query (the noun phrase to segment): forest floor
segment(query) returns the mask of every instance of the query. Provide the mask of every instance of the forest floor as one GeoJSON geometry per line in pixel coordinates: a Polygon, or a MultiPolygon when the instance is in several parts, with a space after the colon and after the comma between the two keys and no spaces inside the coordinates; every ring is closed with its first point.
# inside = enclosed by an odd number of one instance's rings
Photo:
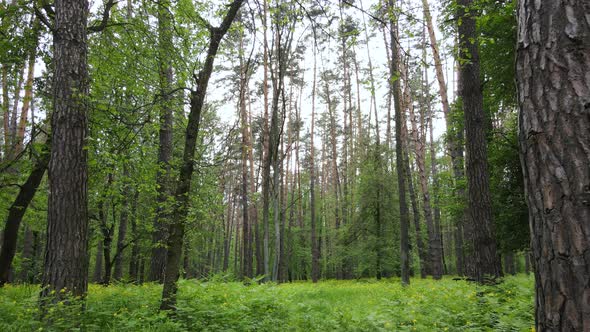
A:
{"type": "MultiPolygon", "coordinates": [[[[158,311],[161,286],[154,284],[137,286],[121,284],[107,287],[90,284],[85,313],[68,312],[70,306],[58,304],[51,308],[44,321],[53,321],[51,330],[114,331],[379,331],[531,331],[534,324],[533,276],[519,275],[505,278],[503,283],[493,286],[482,286],[446,277],[441,281],[413,278],[409,287],[401,287],[399,279],[339,281],[324,281],[314,285],[310,282],[297,282],[278,285],[272,284],[246,286],[238,282],[180,280],[177,313],[172,317],[158,311]]],[[[48,331],[40,320],[37,305],[38,285],[8,285],[0,289],[0,331],[48,331]]]]}

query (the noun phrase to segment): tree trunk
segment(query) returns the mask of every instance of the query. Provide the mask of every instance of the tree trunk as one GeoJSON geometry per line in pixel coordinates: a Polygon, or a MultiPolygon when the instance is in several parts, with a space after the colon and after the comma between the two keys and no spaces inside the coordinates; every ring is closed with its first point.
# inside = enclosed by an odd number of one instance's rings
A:
{"type": "Polygon", "coordinates": [[[168,235],[168,224],[170,220],[171,206],[169,206],[168,200],[172,193],[171,182],[171,164],[173,149],[173,111],[171,103],[172,99],[171,92],[173,81],[173,74],[171,60],[169,53],[173,51],[172,38],[172,21],[169,0],[158,1],[157,17],[158,15],[159,83],[160,105],[158,163],[158,171],[156,176],[157,202],[156,216],[154,222],[154,231],[152,235],[152,248],[150,270],[147,280],[163,282],[167,253],[166,243],[168,235]]]}
{"type": "Polygon", "coordinates": [[[97,246],[95,261],[94,269],[93,280],[96,283],[100,283],[102,282],[103,272],[103,263],[104,259],[103,248],[103,241],[99,239],[97,246]]]}
{"type": "Polygon", "coordinates": [[[129,268],[129,278],[132,283],[137,283],[138,281],[140,253],[140,247],[139,236],[137,228],[137,209],[139,197],[139,190],[135,189],[131,207],[131,213],[130,217],[131,221],[131,231],[132,235],[131,244],[132,245],[131,252],[129,268]]]}
{"type": "Polygon", "coordinates": [[[483,282],[485,277],[497,278],[502,276],[501,265],[497,249],[493,219],[488,169],[487,164],[487,145],[485,127],[485,116],[483,108],[483,98],[480,78],[478,44],[477,39],[476,24],[473,10],[466,11],[472,6],[473,0],[459,0],[458,16],[462,20],[458,27],[459,32],[461,85],[460,94],[463,106],[466,135],[466,157],[469,200],[469,223],[473,230],[472,238],[468,239],[473,248],[473,253],[475,272],[473,276],[478,282],[483,282]]]}
{"type": "Polygon", "coordinates": [[[164,284],[160,310],[172,310],[176,302],[177,284],[184,233],[184,226],[188,212],[189,195],[194,166],[194,157],[196,146],[196,141],[199,130],[203,105],[210,76],[213,70],[213,64],[221,41],[234,20],[243,0],[233,0],[220,26],[216,27],[209,26],[209,44],[206,58],[202,68],[197,75],[197,91],[191,91],[190,109],[185,137],[185,145],[175,197],[174,221],[170,226],[170,233],[168,241],[168,248],[164,284]]]}
{"type": "Polygon", "coordinates": [[[26,225],[24,230],[23,243],[23,247],[21,255],[21,261],[22,259],[21,267],[18,279],[23,283],[30,283],[31,261],[33,257],[33,233],[30,226],[26,225]]]}
{"type": "Polygon", "coordinates": [[[56,300],[65,296],[85,296],[88,282],[88,261],[87,158],[86,139],[88,131],[88,103],[87,39],[86,30],[89,9],[87,0],[75,0],[71,1],[55,0],[54,42],[54,56],[53,111],[51,119],[51,156],[48,168],[49,190],[47,232],[47,238],[41,296],[42,304],[47,299],[56,300]]]}
{"type": "Polygon", "coordinates": [[[313,80],[312,91],[312,107],[311,122],[310,145],[310,218],[311,216],[310,225],[311,257],[311,278],[313,283],[317,283],[320,276],[320,267],[319,263],[320,257],[320,252],[319,243],[317,235],[316,207],[315,190],[315,149],[314,145],[315,111],[315,107],[317,75],[317,48],[314,43],[313,55],[314,54],[313,80]]]}
{"type": "Polygon", "coordinates": [[[514,275],[516,274],[514,257],[514,253],[512,252],[508,252],[504,254],[504,265],[503,267],[506,274],[514,275]]]}
{"type": "Polygon", "coordinates": [[[25,183],[21,186],[18,194],[8,211],[3,232],[3,242],[0,251],[0,287],[8,281],[9,273],[16,250],[19,226],[26,211],[35,194],[48,166],[50,156],[49,147],[51,143],[47,141],[42,150],[39,157],[36,161],[30,174],[25,183]]]}
{"type": "MultiPolygon", "coordinates": [[[[101,224],[100,228],[103,236],[103,243],[102,250],[103,248],[104,266],[104,274],[101,281],[102,285],[109,285],[110,283],[112,268],[111,253],[111,249],[113,234],[114,225],[108,225],[108,217],[104,205],[104,197],[102,197],[98,204],[99,215],[99,219],[101,224]]],[[[110,173],[108,182],[109,186],[112,184],[110,173]]]]}
{"type": "Polygon", "coordinates": [[[590,327],[590,287],[588,283],[590,276],[590,177],[590,129],[589,111],[590,107],[590,46],[587,1],[569,2],[537,2],[521,0],[518,11],[517,78],[519,109],[519,142],[529,214],[532,242],[532,257],[535,270],[536,304],[536,331],[588,331],[590,327]]]}
{"type": "Polygon", "coordinates": [[[270,151],[270,134],[269,123],[268,100],[268,80],[269,52],[267,32],[268,27],[267,0],[263,0],[263,26],[264,34],[263,47],[264,45],[263,58],[264,73],[263,80],[264,108],[263,143],[262,178],[263,220],[263,256],[264,280],[268,281],[270,277],[270,265],[269,231],[270,205],[270,170],[271,166],[270,151]]]}
{"type": "Polygon", "coordinates": [[[252,237],[251,224],[249,218],[251,213],[249,204],[248,165],[248,152],[251,147],[248,116],[246,106],[246,97],[249,91],[248,83],[250,67],[250,58],[245,63],[242,54],[244,49],[243,44],[243,34],[240,38],[240,47],[242,51],[240,54],[240,82],[239,109],[241,128],[242,144],[241,148],[242,158],[242,170],[241,197],[242,213],[243,261],[241,273],[242,277],[252,278],[253,274],[253,265],[252,237]]]}
{"type": "MultiPolygon", "coordinates": [[[[435,68],[436,77],[439,85],[439,91],[443,112],[448,134],[447,148],[450,153],[451,161],[455,183],[461,183],[464,177],[463,154],[463,149],[462,145],[463,137],[463,131],[456,129],[450,115],[451,110],[448,98],[446,82],[444,77],[443,68],[429,6],[428,0],[422,0],[425,21],[429,37],[435,68]]],[[[462,242],[463,235],[456,235],[456,239],[461,240],[461,246],[456,248],[456,258],[457,274],[464,275],[465,265],[462,242]]],[[[455,221],[456,227],[462,231],[467,215],[467,209],[455,221]]],[[[459,187],[455,195],[462,200],[465,198],[465,193],[463,188],[459,187]]]]}
{"type": "Polygon", "coordinates": [[[388,0],[390,15],[389,19],[390,24],[391,54],[391,63],[389,76],[392,81],[391,85],[393,96],[395,119],[396,160],[396,166],[399,196],[400,231],[401,275],[402,281],[402,285],[409,285],[410,281],[409,248],[409,224],[408,215],[409,213],[406,198],[406,185],[404,171],[404,158],[402,134],[402,114],[400,94],[401,90],[399,76],[399,61],[398,46],[396,42],[397,38],[396,26],[397,24],[397,18],[393,16],[394,8],[394,4],[393,0],[388,0]]]}
{"type": "Polygon", "coordinates": [[[123,181],[127,181],[123,186],[122,197],[122,204],[120,214],[120,221],[119,223],[116,254],[114,270],[114,280],[121,280],[123,276],[123,251],[126,247],[126,236],[127,230],[130,189],[128,183],[129,173],[126,166],[124,166],[124,177],[123,181]]]}

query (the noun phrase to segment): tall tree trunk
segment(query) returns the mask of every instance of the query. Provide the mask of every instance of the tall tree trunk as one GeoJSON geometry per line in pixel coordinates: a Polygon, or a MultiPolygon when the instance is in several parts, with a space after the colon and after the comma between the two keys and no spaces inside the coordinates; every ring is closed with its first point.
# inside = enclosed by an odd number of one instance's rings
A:
{"type": "MultiPolygon", "coordinates": [[[[425,278],[429,272],[429,267],[428,252],[423,240],[421,228],[420,215],[415,188],[414,188],[412,167],[410,166],[409,151],[411,147],[411,141],[407,126],[406,114],[402,114],[402,141],[404,145],[404,169],[407,179],[413,218],[416,237],[416,243],[420,265],[420,272],[421,278],[425,278]]],[[[403,101],[403,110],[408,109],[410,118],[413,128],[412,134],[414,135],[414,150],[417,151],[419,145],[417,137],[417,129],[415,125],[414,110],[410,87],[408,79],[408,69],[402,60],[399,65],[401,78],[404,82],[403,101]]],[[[419,152],[416,153],[418,159],[419,152]]]]}
{"type": "Polygon", "coordinates": [[[262,176],[262,189],[263,211],[263,251],[264,280],[268,281],[271,276],[270,271],[269,225],[270,211],[270,170],[271,166],[270,151],[270,138],[268,102],[268,80],[269,52],[267,32],[268,26],[268,7],[267,0],[263,0],[263,23],[264,37],[263,44],[264,48],[263,55],[263,64],[264,70],[263,83],[264,105],[263,145],[262,176]]]}
{"type": "Polygon", "coordinates": [[[458,25],[460,52],[460,70],[462,83],[460,93],[463,105],[466,134],[466,157],[469,200],[469,223],[473,231],[472,238],[468,239],[473,247],[475,269],[473,277],[479,282],[483,282],[486,276],[494,278],[502,276],[500,259],[497,250],[493,220],[488,168],[487,163],[487,145],[485,127],[485,114],[483,108],[483,97],[480,79],[479,58],[475,17],[473,16],[475,12],[472,8],[473,0],[459,0],[458,15],[462,23],[458,25]]]}
{"type": "Polygon", "coordinates": [[[590,147],[590,119],[588,115],[590,108],[590,48],[587,1],[569,2],[558,2],[521,0],[518,10],[517,78],[519,109],[519,143],[528,205],[532,242],[532,257],[535,270],[536,306],[536,331],[588,331],[590,327],[589,293],[590,257],[590,189],[590,147]]]}
{"type": "Polygon", "coordinates": [[[404,158],[402,134],[402,114],[400,94],[401,90],[399,76],[399,59],[396,27],[397,23],[397,19],[393,14],[395,9],[393,0],[388,0],[388,3],[390,15],[389,19],[390,23],[391,55],[391,63],[389,76],[392,81],[391,85],[393,96],[395,119],[396,160],[396,168],[398,181],[399,199],[400,226],[401,230],[400,235],[401,270],[402,284],[408,286],[410,282],[409,247],[409,231],[408,208],[406,198],[406,185],[404,171],[404,158]]]}
{"type": "Polygon", "coordinates": [[[41,296],[42,302],[46,300],[56,300],[65,296],[85,296],[88,282],[88,257],[87,158],[86,139],[88,132],[88,102],[87,37],[86,27],[89,9],[87,0],[55,0],[54,38],[54,56],[53,111],[51,119],[51,156],[48,168],[49,190],[47,230],[47,238],[41,296]]]}
{"type": "Polygon", "coordinates": [[[216,27],[208,26],[209,32],[209,44],[206,58],[202,68],[197,75],[197,91],[191,91],[190,109],[186,131],[184,151],[175,196],[174,222],[170,226],[170,233],[168,241],[168,248],[164,284],[160,310],[172,310],[176,302],[177,282],[179,275],[179,266],[184,235],[184,227],[188,212],[189,195],[194,167],[194,157],[196,146],[196,141],[199,130],[203,105],[210,76],[213,70],[213,64],[221,41],[234,20],[243,0],[233,0],[220,26],[216,27]]]}
{"type": "Polygon", "coordinates": [[[311,132],[310,135],[310,218],[311,216],[310,225],[311,257],[311,278],[313,283],[315,283],[319,280],[320,274],[320,266],[319,262],[320,258],[320,253],[319,242],[317,236],[316,204],[315,193],[315,149],[314,144],[315,112],[315,108],[317,72],[317,46],[317,42],[314,38],[314,47],[313,51],[314,57],[313,73],[312,96],[311,132]]]}
{"type": "Polygon", "coordinates": [[[171,182],[171,164],[173,149],[173,115],[171,90],[173,82],[173,74],[171,60],[169,53],[173,51],[172,38],[172,29],[171,4],[170,0],[163,0],[158,3],[157,13],[158,23],[158,37],[159,87],[160,101],[158,163],[158,171],[156,177],[157,189],[157,207],[152,236],[152,248],[150,270],[148,277],[149,281],[163,282],[167,253],[166,243],[168,235],[168,224],[170,220],[171,206],[169,206],[168,200],[172,193],[171,182]]]}
{"type": "MultiPolygon", "coordinates": [[[[440,55],[429,6],[428,0],[422,0],[424,14],[424,18],[428,32],[435,68],[436,77],[439,85],[439,92],[445,121],[448,133],[447,148],[450,154],[455,183],[461,183],[464,177],[463,150],[462,142],[463,140],[463,131],[458,129],[451,119],[451,112],[446,83],[443,71],[443,67],[440,55]]],[[[462,246],[456,246],[456,257],[457,273],[462,276],[465,272],[465,265],[462,241],[459,241],[462,246]]],[[[465,224],[467,216],[467,208],[462,213],[455,221],[457,232],[463,232],[463,225],[465,224]]],[[[455,195],[462,200],[466,198],[464,189],[459,187],[455,195]]],[[[462,240],[463,234],[456,234],[454,238],[462,240]]]]}
{"type": "MultiPolygon", "coordinates": [[[[421,163],[419,166],[420,178],[423,196],[425,216],[429,234],[429,248],[431,264],[431,272],[434,279],[441,279],[444,272],[444,256],[441,229],[440,212],[437,194],[434,198],[434,209],[432,209],[430,203],[431,199],[426,171],[425,160],[426,130],[423,129],[419,150],[421,155],[421,163]]],[[[430,145],[429,143],[430,155],[430,168],[432,180],[432,185],[435,190],[438,188],[438,182],[436,152],[434,144],[433,129],[433,116],[428,88],[429,87],[428,70],[424,70],[424,78],[423,89],[424,104],[420,111],[420,121],[423,128],[428,126],[430,145]],[[428,117],[427,124],[424,118],[428,117]]]]}
{"type": "Polygon", "coordinates": [[[253,274],[253,268],[252,235],[250,217],[252,213],[249,204],[249,192],[248,179],[249,175],[248,168],[248,155],[252,145],[250,141],[249,123],[246,105],[246,99],[249,89],[248,85],[250,68],[250,57],[244,64],[244,59],[242,55],[244,50],[243,41],[243,34],[240,37],[240,48],[242,52],[240,52],[240,82],[239,109],[241,129],[242,143],[241,149],[242,157],[241,161],[242,165],[241,197],[242,213],[243,261],[241,275],[243,277],[252,278],[253,274]]]}

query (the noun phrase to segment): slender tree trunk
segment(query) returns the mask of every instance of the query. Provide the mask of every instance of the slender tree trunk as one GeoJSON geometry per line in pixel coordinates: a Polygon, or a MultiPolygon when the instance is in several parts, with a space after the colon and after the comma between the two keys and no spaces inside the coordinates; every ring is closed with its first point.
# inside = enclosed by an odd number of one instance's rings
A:
{"type": "Polygon", "coordinates": [[[47,238],[41,296],[42,304],[47,300],[57,300],[65,296],[85,296],[88,282],[88,263],[87,158],[86,139],[88,131],[88,107],[86,98],[88,94],[87,43],[86,27],[89,9],[87,0],[77,0],[71,1],[55,0],[54,39],[54,58],[53,111],[51,119],[51,156],[48,168],[49,190],[47,232],[47,238]]]}
{"type": "MultiPolygon", "coordinates": [[[[244,63],[243,55],[240,56],[240,84],[239,107],[241,128],[242,144],[241,150],[242,156],[242,169],[241,198],[242,212],[243,262],[243,268],[241,272],[242,277],[252,278],[253,269],[252,268],[253,261],[252,242],[252,234],[250,221],[251,211],[249,204],[248,167],[248,152],[251,147],[248,116],[246,105],[246,97],[249,91],[248,83],[250,67],[250,58],[244,63]]],[[[240,41],[241,55],[244,50],[243,43],[243,36],[241,36],[240,41]]]]}
{"type": "Polygon", "coordinates": [[[139,198],[139,190],[135,189],[131,207],[131,213],[130,217],[131,221],[131,230],[132,236],[131,243],[131,253],[129,269],[129,278],[133,283],[137,283],[138,281],[140,253],[140,240],[137,228],[137,209],[139,198]]]}
{"type": "Polygon", "coordinates": [[[587,1],[569,2],[559,2],[520,0],[518,11],[517,78],[519,109],[519,140],[521,163],[523,168],[532,242],[532,258],[535,271],[536,305],[536,331],[588,331],[590,327],[590,286],[588,282],[590,274],[590,204],[590,119],[588,115],[590,108],[590,48],[587,1]]]}
{"type": "Polygon", "coordinates": [[[390,22],[391,56],[391,63],[389,76],[392,81],[393,96],[395,116],[396,163],[397,176],[398,180],[400,223],[401,230],[400,235],[401,269],[402,285],[409,285],[410,281],[409,248],[409,231],[408,208],[406,200],[406,186],[403,162],[404,156],[402,134],[402,114],[400,94],[401,89],[399,77],[399,59],[396,28],[397,22],[397,18],[393,16],[394,8],[393,0],[388,0],[390,16],[389,18],[390,22]]]}
{"type": "Polygon", "coordinates": [[[120,214],[120,219],[118,231],[117,246],[117,255],[115,259],[114,274],[114,280],[121,280],[123,276],[123,252],[127,245],[126,242],[127,225],[128,221],[130,188],[128,182],[129,174],[126,164],[124,167],[124,177],[123,181],[127,181],[123,186],[122,197],[122,204],[120,214]]]}
{"type": "Polygon", "coordinates": [[[313,284],[318,282],[320,275],[320,266],[319,262],[320,258],[320,253],[319,242],[317,236],[316,204],[315,193],[315,150],[314,143],[315,111],[315,107],[317,72],[317,60],[316,55],[317,51],[317,47],[314,39],[314,61],[313,74],[312,97],[311,133],[310,134],[310,213],[311,221],[310,219],[311,263],[311,277],[313,284]]]}
{"type": "Polygon", "coordinates": [[[24,283],[31,283],[31,269],[33,256],[34,254],[33,249],[33,232],[27,224],[24,230],[23,243],[23,248],[21,256],[22,263],[21,264],[21,270],[19,276],[20,281],[24,283]]]}
{"type": "MultiPolygon", "coordinates": [[[[101,224],[101,230],[103,237],[103,246],[104,268],[104,274],[101,283],[104,285],[109,285],[110,283],[112,268],[111,254],[113,235],[114,225],[108,225],[108,217],[104,205],[104,201],[105,197],[103,196],[98,204],[99,215],[99,219],[101,224]]],[[[109,173],[109,178],[108,185],[110,186],[112,183],[112,177],[109,173]]]]}
{"type": "MultiPolygon", "coordinates": [[[[420,263],[420,272],[421,278],[425,278],[429,272],[429,267],[428,252],[423,240],[421,228],[420,215],[415,188],[414,188],[412,167],[410,165],[409,152],[411,145],[410,136],[408,132],[406,116],[402,113],[402,141],[404,145],[403,149],[404,163],[404,169],[407,180],[410,197],[416,237],[416,244],[418,251],[418,256],[420,263]]],[[[414,144],[414,150],[417,151],[419,144],[417,138],[418,132],[415,123],[413,103],[408,78],[408,74],[406,66],[401,60],[399,65],[400,71],[400,76],[405,85],[404,87],[402,109],[408,109],[411,122],[413,126],[414,144]]],[[[419,155],[418,151],[415,155],[419,155]]]]}
{"type": "Polygon", "coordinates": [[[99,240],[97,245],[95,262],[94,267],[93,281],[96,283],[100,283],[102,282],[103,274],[103,262],[104,258],[103,249],[103,241],[99,240]]]}
{"type": "Polygon", "coordinates": [[[3,240],[0,252],[0,287],[8,282],[9,274],[14,256],[16,252],[17,241],[20,224],[25,213],[35,194],[48,166],[50,155],[49,147],[51,143],[47,141],[43,148],[39,157],[36,161],[30,174],[25,183],[21,186],[18,194],[13,203],[10,207],[5,222],[3,233],[3,240]]]}
{"type": "Polygon", "coordinates": [[[263,83],[264,105],[263,147],[262,176],[262,189],[263,211],[263,230],[264,234],[263,239],[264,280],[268,281],[271,276],[270,267],[269,229],[270,207],[270,170],[271,166],[270,151],[270,134],[269,123],[268,100],[268,62],[269,53],[267,31],[268,27],[267,0],[263,0],[263,9],[264,13],[263,20],[264,39],[263,43],[264,49],[263,53],[264,61],[263,59],[264,72],[263,83]]]}
{"type": "Polygon", "coordinates": [[[234,20],[243,0],[235,0],[231,4],[220,26],[216,27],[209,27],[209,45],[206,58],[202,68],[197,75],[197,91],[191,91],[190,109],[185,137],[185,145],[175,197],[176,203],[174,211],[174,221],[170,227],[170,233],[168,241],[168,247],[164,284],[160,310],[172,310],[176,302],[177,282],[179,275],[179,266],[184,235],[184,226],[188,212],[189,195],[194,166],[194,157],[196,146],[196,141],[199,130],[201,115],[208,84],[213,68],[213,64],[221,41],[234,20]]]}
{"type": "Polygon", "coordinates": [[[469,223],[473,231],[473,237],[469,239],[473,247],[475,271],[474,277],[477,281],[483,282],[486,275],[493,278],[502,277],[501,264],[497,249],[493,219],[488,169],[487,164],[487,145],[485,127],[485,114],[483,108],[483,97],[480,79],[479,58],[475,17],[471,8],[474,0],[459,0],[458,16],[462,20],[458,27],[459,35],[461,64],[460,69],[462,82],[460,93],[463,105],[466,134],[466,150],[467,178],[469,197],[469,223]]]}
{"type": "MultiPolygon", "coordinates": [[[[424,14],[424,18],[428,32],[435,68],[436,77],[439,85],[439,92],[445,121],[448,133],[447,148],[450,152],[453,174],[456,183],[462,182],[464,177],[463,152],[462,142],[463,140],[463,131],[455,126],[450,116],[451,109],[448,98],[446,82],[443,71],[443,67],[440,55],[429,6],[428,0],[422,0],[424,14]]],[[[462,234],[456,234],[455,238],[460,240],[461,246],[456,246],[456,257],[457,273],[462,276],[465,272],[465,262],[463,253],[462,234]]],[[[455,221],[457,232],[462,231],[467,217],[467,210],[464,210],[462,214],[455,221]]],[[[455,195],[462,200],[466,197],[463,187],[459,187],[455,195]]],[[[469,226],[466,231],[469,233],[469,226]]]]}
{"type": "Polygon", "coordinates": [[[506,274],[514,275],[516,274],[514,257],[514,253],[512,252],[508,252],[504,254],[504,264],[503,268],[506,274]]]}
{"type": "MultiPolygon", "coordinates": [[[[431,264],[431,271],[434,279],[441,279],[444,272],[444,256],[441,229],[441,219],[438,199],[438,195],[434,195],[434,209],[431,209],[430,203],[431,199],[425,167],[425,155],[426,135],[424,131],[421,141],[421,159],[424,170],[420,170],[420,179],[422,188],[426,222],[428,227],[432,227],[432,230],[429,229],[429,245],[431,264]]],[[[432,186],[436,191],[439,186],[438,182],[436,150],[434,145],[433,128],[433,115],[428,88],[429,84],[428,75],[428,70],[424,71],[425,78],[423,95],[425,99],[424,107],[420,109],[420,115],[422,126],[426,126],[424,119],[427,113],[430,144],[429,143],[430,153],[430,164],[432,180],[432,186]]]]}

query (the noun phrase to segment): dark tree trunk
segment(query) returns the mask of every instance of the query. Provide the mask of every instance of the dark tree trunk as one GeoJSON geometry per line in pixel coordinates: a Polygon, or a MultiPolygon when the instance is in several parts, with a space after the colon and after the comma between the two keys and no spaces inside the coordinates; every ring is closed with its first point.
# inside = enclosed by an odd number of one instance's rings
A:
{"type": "Polygon", "coordinates": [[[514,254],[513,252],[508,252],[504,254],[504,264],[503,268],[506,274],[515,275],[516,273],[515,265],[514,254]]]}
{"type": "Polygon", "coordinates": [[[532,243],[532,257],[535,270],[536,304],[536,331],[590,331],[590,222],[590,75],[590,27],[588,23],[588,1],[565,2],[521,0],[518,11],[517,76],[519,111],[519,142],[528,204],[532,243]]]}
{"type": "Polygon", "coordinates": [[[206,58],[203,67],[197,76],[197,91],[191,91],[190,110],[185,137],[185,145],[175,197],[174,221],[170,226],[170,233],[168,241],[167,264],[166,264],[164,284],[160,310],[172,310],[176,302],[177,282],[179,275],[179,266],[184,235],[184,225],[188,212],[188,201],[194,166],[194,157],[201,118],[201,114],[204,102],[209,79],[213,70],[213,63],[222,39],[234,20],[243,0],[234,0],[230,6],[228,11],[219,27],[209,27],[209,45],[206,58]]]}
{"type": "MultiPolygon", "coordinates": [[[[111,252],[112,247],[113,233],[114,225],[108,225],[108,217],[106,213],[103,200],[98,202],[99,217],[101,224],[101,230],[103,237],[103,245],[102,245],[104,261],[104,273],[102,278],[101,283],[105,285],[109,285],[110,283],[112,269],[111,252]]],[[[111,184],[111,178],[110,174],[108,183],[111,184]]]]}
{"type": "Polygon", "coordinates": [[[21,257],[22,261],[21,266],[21,270],[19,276],[20,281],[26,283],[30,283],[32,278],[31,277],[32,272],[31,267],[33,263],[32,261],[34,253],[33,242],[33,232],[30,228],[30,226],[26,226],[25,228],[23,242],[23,248],[21,257]]]}
{"type": "Polygon", "coordinates": [[[54,51],[53,112],[51,118],[51,155],[48,169],[49,189],[47,231],[47,238],[41,296],[42,303],[50,297],[54,299],[69,295],[84,297],[87,291],[88,277],[88,263],[87,158],[86,139],[88,132],[88,102],[87,35],[86,28],[89,9],[87,0],[55,0],[54,39],[54,51]]]}
{"type": "Polygon", "coordinates": [[[0,252],[0,287],[5,284],[8,280],[9,273],[16,250],[19,226],[28,206],[32,200],[47,168],[50,156],[49,149],[49,141],[44,146],[39,157],[36,161],[32,171],[24,184],[20,188],[19,192],[15,200],[9,209],[3,232],[3,240],[0,252]]]}
{"type": "Polygon", "coordinates": [[[171,168],[170,163],[172,159],[173,145],[173,116],[171,89],[173,78],[172,66],[169,54],[172,50],[172,34],[170,1],[164,0],[158,3],[158,32],[160,95],[161,100],[160,107],[160,119],[158,161],[158,172],[156,177],[157,187],[157,206],[156,217],[154,221],[154,231],[152,235],[152,248],[150,270],[147,280],[163,282],[167,253],[166,243],[168,235],[168,225],[170,217],[171,206],[169,206],[168,199],[172,195],[171,182],[171,168]]]}
{"type": "Polygon", "coordinates": [[[140,248],[139,245],[139,236],[137,228],[137,208],[139,197],[139,191],[135,190],[132,202],[131,213],[131,232],[133,237],[131,240],[132,243],[129,270],[129,279],[134,283],[138,283],[139,261],[140,248]]]}
{"type": "MultiPolygon", "coordinates": [[[[400,102],[401,87],[399,79],[393,79],[399,76],[399,59],[397,42],[392,42],[397,40],[396,23],[397,19],[391,15],[390,22],[391,56],[390,77],[393,81],[391,85],[393,96],[395,119],[396,160],[396,167],[398,184],[399,198],[400,227],[401,231],[400,234],[401,272],[402,284],[407,286],[410,282],[409,245],[409,213],[406,198],[406,181],[404,169],[404,158],[402,134],[402,112],[400,102]]],[[[394,12],[394,4],[393,0],[388,0],[390,15],[394,12]]]]}
{"type": "Polygon", "coordinates": [[[94,269],[93,280],[96,283],[101,283],[103,274],[103,261],[104,257],[103,250],[103,241],[99,239],[97,246],[95,261],[94,269]]]}
{"type": "MultiPolygon", "coordinates": [[[[129,199],[130,191],[129,184],[125,183],[123,188],[122,195],[122,202],[118,232],[116,255],[114,267],[114,276],[113,276],[115,280],[121,280],[123,276],[123,251],[126,247],[126,238],[129,208],[129,199]]],[[[127,166],[125,166],[124,177],[123,181],[128,181],[129,173],[127,170],[127,166]]]]}
{"type": "Polygon", "coordinates": [[[487,161],[487,145],[485,127],[485,114],[483,108],[483,97],[480,79],[479,58],[475,17],[474,16],[475,10],[471,8],[474,0],[458,0],[458,16],[462,21],[458,26],[460,50],[460,69],[462,82],[460,92],[464,113],[466,137],[466,163],[469,204],[469,218],[468,223],[472,228],[472,237],[468,239],[473,248],[474,268],[474,278],[482,283],[486,276],[494,278],[502,276],[501,265],[496,245],[494,225],[492,217],[492,209],[487,161]]]}

